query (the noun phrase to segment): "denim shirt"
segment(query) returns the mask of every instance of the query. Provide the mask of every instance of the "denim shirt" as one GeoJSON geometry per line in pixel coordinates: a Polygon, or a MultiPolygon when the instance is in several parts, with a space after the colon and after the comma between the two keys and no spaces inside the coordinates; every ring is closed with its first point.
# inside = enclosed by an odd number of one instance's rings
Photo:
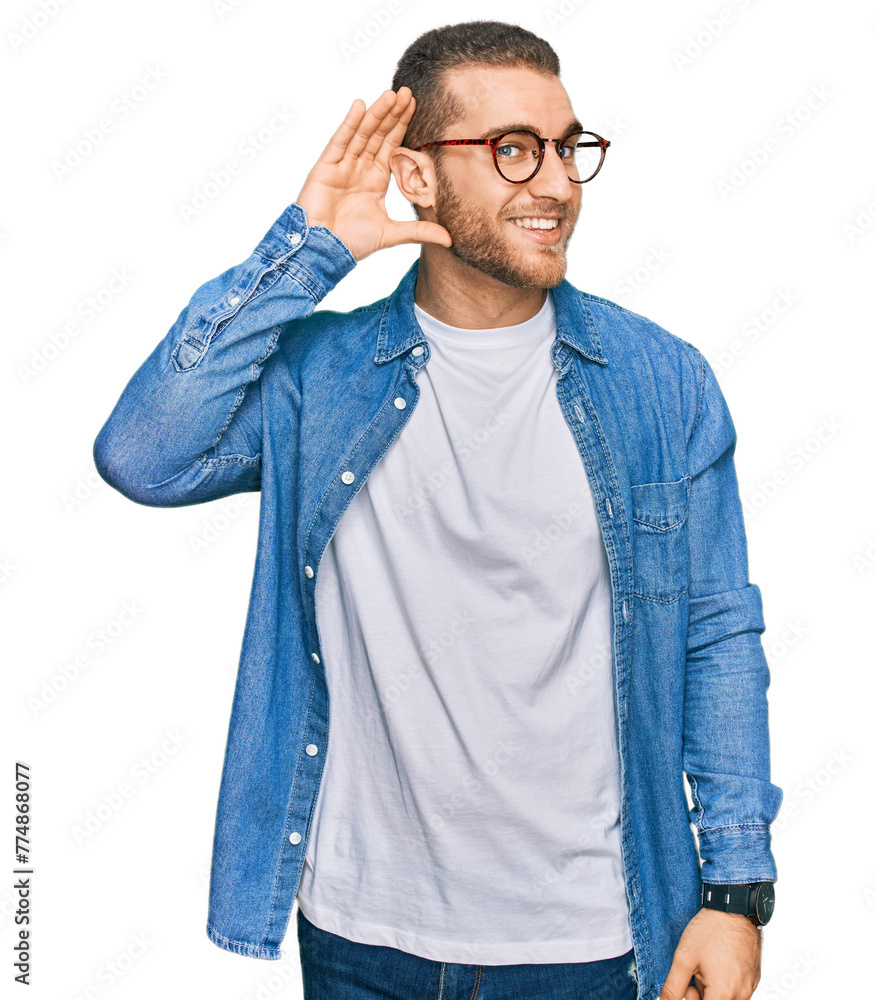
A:
{"type": "MultiPolygon", "coordinates": [[[[329,743],[329,697],[314,599],[321,557],[347,506],[409,420],[419,397],[416,376],[431,350],[412,310],[418,260],[390,296],[345,313],[314,307],[357,263],[346,245],[324,226],[308,226],[305,210],[291,203],[247,259],[199,287],[170,330],[131,378],[93,444],[95,465],[105,481],[135,503],[161,507],[193,505],[248,491],[261,492],[258,546],[219,793],[212,855],[207,934],[218,947],[253,958],[279,959],[301,875],[329,743]]],[[[696,347],[614,302],[577,290],[566,280],[552,290],[558,332],[551,346],[558,401],[590,482],[610,569],[614,696],[621,785],[621,845],[640,1000],[657,998],[683,929],[700,908],[701,882],[734,883],[777,879],[769,828],[781,804],[782,790],[771,783],[767,696],[769,672],[760,637],[765,628],[760,589],[748,580],[746,539],[734,463],[735,428],[712,369],[696,347]]]]}

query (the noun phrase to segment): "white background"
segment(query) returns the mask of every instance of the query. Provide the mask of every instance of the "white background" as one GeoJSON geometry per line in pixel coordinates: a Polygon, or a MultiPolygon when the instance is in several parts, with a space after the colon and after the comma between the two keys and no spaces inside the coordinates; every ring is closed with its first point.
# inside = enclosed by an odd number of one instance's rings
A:
{"type": "MultiPolygon", "coordinates": [[[[403,48],[429,27],[479,17],[517,21],[555,45],[575,111],[586,126],[613,141],[603,171],[585,190],[567,277],[574,285],[639,311],[700,348],[714,365],[738,430],[737,467],[747,515],[751,578],[763,591],[771,685],[772,778],[785,792],[773,842],[779,873],[775,918],[765,930],[760,1000],[866,994],[875,912],[875,865],[870,852],[873,731],[870,628],[875,566],[871,463],[872,306],[875,212],[872,51],[875,17],[869,4],[776,0],[653,3],[447,0],[440,11],[420,0],[367,3],[200,2],[72,0],[3,4],[0,243],[3,319],[4,476],[0,571],[4,669],[0,932],[3,990],[13,993],[13,761],[27,761],[33,778],[33,998],[301,997],[294,923],[281,962],[256,961],[219,950],[206,936],[208,872],[224,744],[255,556],[258,497],[252,493],[190,508],[158,509],[132,504],[96,477],[91,445],[129,378],[171,326],[197,286],[246,257],[288,203],[355,96],[370,104],[388,86],[403,48]],[[186,220],[183,209],[232,158],[243,168],[186,220]],[[65,155],[106,117],[113,128],[73,169],[61,170],[65,155]],[[100,821],[93,815],[126,781],[134,793],[100,821]],[[240,150],[262,128],[270,141],[250,160],[240,150]],[[107,293],[114,269],[127,275],[123,289],[107,293]],[[295,118],[270,133],[276,108],[295,118]],[[89,296],[102,298],[100,312],[86,319],[89,296]],[[151,755],[153,774],[137,769],[151,755]]],[[[367,257],[322,303],[344,310],[388,295],[419,251],[408,245],[367,257]]],[[[414,217],[392,184],[388,206],[397,219],[414,217]]]]}

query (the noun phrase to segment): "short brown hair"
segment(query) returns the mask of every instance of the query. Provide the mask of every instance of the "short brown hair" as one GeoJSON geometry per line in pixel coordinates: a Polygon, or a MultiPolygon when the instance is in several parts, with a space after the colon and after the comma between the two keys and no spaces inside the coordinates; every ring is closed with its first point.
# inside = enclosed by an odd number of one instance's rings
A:
{"type": "MultiPolygon", "coordinates": [[[[560,69],[559,58],[550,44],[535,34],[517,25],[496,21],[477,20],[432,29],[418,37],[405,51],[398,62],[392,81],[392,89],[397,92],[401,86],[409,86],[416,101],[416,110],[408,126],[402,145],[411,149],[431,141],[447,138],[444,133],[450,125],[464,117],[465,110],[445,86],[445,75],[448,69],[473,64],[510,67],[528,67],[549,75],[559,76],[560,69]]],[[[430,152],[436,155],[444,147],[435,147],[430,152]]]]}

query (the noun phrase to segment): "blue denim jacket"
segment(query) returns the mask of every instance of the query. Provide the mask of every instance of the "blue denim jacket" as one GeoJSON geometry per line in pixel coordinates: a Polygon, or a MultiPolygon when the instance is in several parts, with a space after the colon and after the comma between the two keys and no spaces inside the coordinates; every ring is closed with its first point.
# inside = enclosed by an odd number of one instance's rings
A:
{"type": "MultiPolygon", "coordinates": [[[[248,259],[200,286],[165,337],[132,377],[93,444],[96,467],[109,484],[136,503],[162,507],[192,505],[247,491],[261,491],[258,547],[220,788],[213,845],[207,934],[221,948],[254,958],[278,959],[298,887],[329,743],[329,698],[314,600],[321,557],[347,506],[411,416],[419,395],[415,373],[429,361],[430,347],[412,311],[418,260],[390,296],[347,313],[314,308],[357,263],[343,242],[293,203],[286,208],[248,259]]],[[[760,637],[764,627],[760,589],[748,581],[746,541],[734,464],[735,428],[711,367],[695,347],[618,304],[577,290],[566,280],[553,290],[558,333],[551,347],[559,403],[589,479],[610,566],[613,670],[621,784],[621,841],[640,1000],[658,997],[683,928],[700,908],[700,880],[729,884],[777,878],[768,828],[781,806],[782,790],[771,783],[767,699],[769,672],[760,637]]]]}

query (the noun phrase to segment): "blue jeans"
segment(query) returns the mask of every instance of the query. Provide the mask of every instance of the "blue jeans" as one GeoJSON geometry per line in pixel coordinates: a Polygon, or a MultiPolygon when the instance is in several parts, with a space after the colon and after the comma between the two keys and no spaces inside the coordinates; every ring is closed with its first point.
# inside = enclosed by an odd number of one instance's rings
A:
{"type": "Polygon", "coordinates": [[[633,950],[615,958],[579,963],[492,965],[470,965],[439,962],[389,947],[358,943],[318,928],[297,909],[297,929],[305,1000],[585,1000],[636,1000],[637,984],[632,970],[633,950]]]}

